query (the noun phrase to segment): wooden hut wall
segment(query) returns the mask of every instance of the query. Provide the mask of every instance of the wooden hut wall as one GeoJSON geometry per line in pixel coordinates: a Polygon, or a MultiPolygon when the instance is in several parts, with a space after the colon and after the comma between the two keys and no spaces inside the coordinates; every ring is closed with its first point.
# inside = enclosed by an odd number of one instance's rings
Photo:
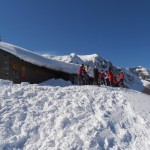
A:
{"type": "Polygon", "coordinates": [[[0,49],[0,78],[3,79],[9,79],[10,71],[10,69],[9,66],[10,68],[9,63],[9,56],[7,52],[3,51],[0,49]]]}
{"type": "Polygon", "coordinates": [[[0,78],[3,79],[7,79],[11,80],[15,83],[27,82],[32,83],[39,83],[47,80],[53,78],[57,79],[60,78],[68,81],[69,79],[72,83],[73,81],[73,77],[71,74],[60,71],[49,69],[44,67],[40,67],[36,65],[30,63],[22,60],[14,55],[11,54],[7,52],[0,49],[0,78]]]}

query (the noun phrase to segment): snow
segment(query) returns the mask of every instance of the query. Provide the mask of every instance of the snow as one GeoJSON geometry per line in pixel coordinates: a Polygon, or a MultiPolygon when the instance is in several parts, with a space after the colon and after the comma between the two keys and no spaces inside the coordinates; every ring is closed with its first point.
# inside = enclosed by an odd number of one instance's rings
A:
{"type": "Polygon", "coordinates": [[[50,86],[48,85],[53,86],[61,86],[62,87],[66,86],[70,86],[73,84],[69,81],[65,81],[64,83],[64,80],[60,79],[51,79],[49,80],[41,83],[38,85],[45,86],[50,86]]]}
{"type": "Polygon", "coordinates": [[[144,85],[141,79],[141,77],[140,77],[136,74],[132,74],[129,69],[128,67],[127,69],[125,68],[123,69],[122,69],[125,75],[125,78],[126,82],[125,85],[127,85],[128,88],[136,90],[142,92],[144,89],[144,85]],[[126,80],[127,79],[128,77],[128,80],[126,80]]]}
{"type": "Polygon", "coordinates": [[[43,56],[50,59],[61,61],[71,63],[80,64],[80,65],[85,63],[84,60],[82,60],[79,56],[74,53],[69,54],[71,55],[56,56],[48,55],[49,54],[44,54],[43,56]]]}
{"type": "Polygon", "coordinates": [[[144,86],[150,89],[150,82],[149,82],[145,80],[141,80],[144,86]]]}
{"type": "Polygon", "coordinates": [[[96,54],[93,54],[89,55],[79,55],[79,57],[83,59],[85,61],[92,61],[90,60],[95,61],[95,58],[100,57],[96,54]]]}
{"type": "Polygon", "coordinates": [[[75,86],[65,81],[52,79],[42,84],[31,84],[27,83],[15,84],[6,80],[0,80],[0,135],[0,149],[5,150],[140,150],[150,150],[150,96],[133,90],[122,88],[117,88],[102,86],[101,87],[95,86],[75,86]]]}
{"type": "Polygon", "coordinates": [[[143,74],[148,76],[149,74],[150,76],[150,71],[148,69],[141,66],[138,66],[136,69],[137,72],[142,72],[143,74]]]}

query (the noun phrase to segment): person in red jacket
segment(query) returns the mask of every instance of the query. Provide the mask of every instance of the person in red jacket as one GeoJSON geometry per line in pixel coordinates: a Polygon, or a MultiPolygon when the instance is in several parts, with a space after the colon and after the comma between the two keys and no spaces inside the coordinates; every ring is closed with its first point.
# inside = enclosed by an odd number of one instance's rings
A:
{"type": "Polygon", "coordinates": [[[110,85],[111,87],[113,84],[113,75],[111,67],[110,67],[108,71],[108,77],[110,85]]]}
{"type": "Polygon", "coordinates": [[[103,70],[101,70],[100,75],[99,73],[101,85],[105,85],[105,74],[103,70]]]}
{"type": "Polygon", "coordinates": [[[124,86],[124,74],[122,70],[119,75],[119,83],[118,81],[119,85],[120,86],[124,86]]]}
{"type": "Polygon", "coordinates": [[[82,64],[79,69],[78,72],[79,81],[79,85],[83,85],[84,83],[84,72],[85,74],[84,64],[82,64]]]}
{"type": "Polygon", "coordinates": [[[113,86],[117,87],[118,85],[118,83],[116,75],[113,75],[113,86]]]}

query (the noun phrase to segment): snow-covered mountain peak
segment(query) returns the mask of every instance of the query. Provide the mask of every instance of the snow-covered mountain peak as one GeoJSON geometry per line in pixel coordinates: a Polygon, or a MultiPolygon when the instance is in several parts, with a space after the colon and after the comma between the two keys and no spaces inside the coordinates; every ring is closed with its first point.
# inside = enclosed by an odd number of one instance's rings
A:
{"type": "Polygon", "coordinates": [[[137,75],[142,79],[150,82],[150,70],[144,67],[140,66],[132,68],[130,68],[128,69],[132,72],[134,72],[132,73],[137,75]]]}
{"type": "Polygon", "coordinates": [[[70,53],[72,54],[68,55],[68,57],[66,57],[66,62],[78,64],[83,64],[85,62],[79,57],[77,57],[79,56],[74,53],[70,53]]]}
{"type": "Polygon", "coordinates": [[[149,76],[150,75],[150,71],[146,68],[141,66],[137,66],[139,67],[136,67],[136,71],[139,72],[143,73],[145,76],[149,76]]]}

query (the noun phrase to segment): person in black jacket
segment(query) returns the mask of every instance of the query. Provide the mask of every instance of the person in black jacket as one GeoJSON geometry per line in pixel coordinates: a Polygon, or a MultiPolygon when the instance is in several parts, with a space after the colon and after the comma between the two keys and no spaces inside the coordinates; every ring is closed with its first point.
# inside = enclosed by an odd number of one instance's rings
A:
{"type": "Polygon", "coordinates": [[[95,66],[93,71],[94,79],[94,85],[98,85],[99,72],[98,71],[97,67],[95,66]]]}

